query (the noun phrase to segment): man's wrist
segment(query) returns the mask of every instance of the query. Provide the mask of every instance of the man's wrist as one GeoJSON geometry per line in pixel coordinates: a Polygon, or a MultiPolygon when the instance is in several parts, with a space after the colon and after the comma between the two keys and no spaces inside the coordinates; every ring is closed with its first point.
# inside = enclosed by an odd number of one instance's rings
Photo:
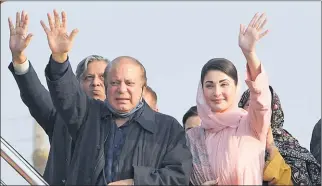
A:
{"type": "Polygon", "coordinates": [[[25,53],[13,53],[12,56],[12,61],[17,64],[21,64],[25,62],[27,59],[27,57],[23,54],[25,53]]]}
{"type": "Polygon", "coordinates": [[[68,57],[68,53],[52,53],[52,59],[57,62],[59,63],[63,63],[67,61],[68,57]]]}

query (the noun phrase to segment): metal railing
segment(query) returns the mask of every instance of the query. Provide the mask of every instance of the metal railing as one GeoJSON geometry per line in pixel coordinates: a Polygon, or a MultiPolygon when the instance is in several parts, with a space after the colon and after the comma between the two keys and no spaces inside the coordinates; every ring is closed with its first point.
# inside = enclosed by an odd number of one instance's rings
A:
{"type": "MultiPolygon", "coordinates": [[[[43,178],[33,167],[33,166],[28,163],[11,145],[1,137],[1,157],[12,167],[31,185],[48,185],[48,184],[43,178]]],[[[2,180],[1,181],[1,185],[4,184],[2,180]]]]}
{"type": "Polygon", "coordinates": [[[6,185],[1,179],[1,184],[0,185],[2,186],[6,186],[6,185]]]}

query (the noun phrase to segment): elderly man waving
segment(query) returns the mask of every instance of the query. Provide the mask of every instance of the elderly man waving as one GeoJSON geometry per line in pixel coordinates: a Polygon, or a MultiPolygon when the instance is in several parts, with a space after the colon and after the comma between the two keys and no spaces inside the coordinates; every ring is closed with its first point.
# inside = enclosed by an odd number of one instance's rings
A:
{"type": "Polygon", "coordinates": [[[131,57],[119,57],[112,61],[108,67],[106,83],[107,102],[91,99],[83,92],[72,71],[68,57],[74,39],[78,31],[74,29],[69,36],[66,32],[66,14],[62,11],[62,23],[56,10],[53,17],[48,13],[49,29],[42,21],[41,23],[45,31],[52,54],[45,71],[49,90],[54,104],[57,110],[68,125],[68,129],[72,137],[76,142],[70,169],[70,173],[66,183],[68,185],[153,185],[188,185],[192,166],[192,159],[191,154],[186,144],[184,131],[176,119],[170,116],[155,112],[148,106],[142,98],[142,93],[146,83],[146,74],[143,65],[137,60],[131,57]]]}

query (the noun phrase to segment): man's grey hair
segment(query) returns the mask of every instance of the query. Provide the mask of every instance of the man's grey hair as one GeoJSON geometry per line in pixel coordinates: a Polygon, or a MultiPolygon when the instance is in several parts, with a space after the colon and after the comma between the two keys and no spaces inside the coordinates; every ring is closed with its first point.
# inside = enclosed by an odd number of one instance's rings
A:
{"type": "Polygon", "coordinates": [[[82,76],[83,76],[84,72],[86,71],[89,64],[94,61],[105,61],[108,65],[110,61],[108,59],[98,55],[91,55],[89,56],[84,59],[77,65],[76,74],[76,79],[77,77],[78,81],[80,81],[82,76]]]}
{"type": "MultiPolygon", "coordinates": [[[[142,72],[143,85],[144,87],[147,86],[147,77],[145,68],[142,64],[142,63],[138,61],[138,60],[133,57],[127,56],[122,56],[118,57],[111,61],[107,67],[104,74],[104,77],[107,77],[108,72],[109,73],[113,66],[114,65],[120,61],[122,59],[128,59],[134,62],[141,68],[142,72]]],[[[107,81],[106,83],[108,83],[107,81]]]]}

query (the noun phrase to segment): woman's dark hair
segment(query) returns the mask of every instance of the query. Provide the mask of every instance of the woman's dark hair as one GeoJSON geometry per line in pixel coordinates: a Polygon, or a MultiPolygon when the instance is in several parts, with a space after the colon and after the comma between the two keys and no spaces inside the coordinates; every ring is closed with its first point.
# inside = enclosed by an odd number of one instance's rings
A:
{"type": "Polygon", "coordinates": [[[233,63],[230,61],[224,58],[214,58],[210,60],[203,66],[201,73],[201,83],[203,87],[203,82],[206,75],[210,70],[216,70],[220,71],[224,73],[233,79],[236,86],[238,83],[238,79],[237,70],[233,63]]]}

